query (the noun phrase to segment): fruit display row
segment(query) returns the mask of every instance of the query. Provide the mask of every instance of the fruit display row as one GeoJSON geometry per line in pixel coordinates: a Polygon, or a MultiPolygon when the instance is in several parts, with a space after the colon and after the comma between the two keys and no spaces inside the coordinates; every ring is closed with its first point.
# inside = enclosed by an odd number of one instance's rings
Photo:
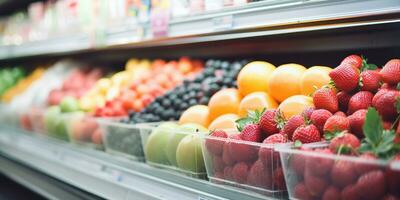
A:
{"type": "Polygon", "coordinates": [[[25,72],[22,68],[18,67],[13,67],[15,68],[5,68],[0,70],[0,97],[2,97],[6,91],[15,85],[15,84],[25,76],[25,72]]]}

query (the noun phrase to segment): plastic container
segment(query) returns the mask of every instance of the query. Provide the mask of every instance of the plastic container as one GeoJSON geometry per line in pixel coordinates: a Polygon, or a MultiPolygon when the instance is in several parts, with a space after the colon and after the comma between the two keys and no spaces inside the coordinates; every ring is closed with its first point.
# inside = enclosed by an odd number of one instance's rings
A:
{"type": "Polygon", "coordinates": [[[31,112],[30,112],[26,114],[28,117],[31,128],[33,133],[43,135],[47,135],[47,131],[45,128],[45,124],[44,115],[45,111],[44,110],[36,109],[32,109],[31,112]]]}
{"type": "Polygon", "coordinates": [[[75,115],[65,116],[65,120],[67,128],[67,132],[71,143],[90,148],[94,149],[103,150],[104,148],[102,136],[102,130],[98,122],[100,119],[90,116],[88,116],[83,113],[75,115]]]}
{"type": "Polygon", "coordinates": [[[179,126],[174,122],[160,122],[156,123],[152,123],[136,124],[140,131],[147,165],[148,164],[155,167],[164,169],[196,178],[205,179],[206,177],[206,171],[201,148],[201,139],[200,134],[208,134],[205,132],[200,132],[195,125],[179,126]]]}
{"type": "Polygon", "coordinates": [[[14,109],[7,104],[1,104],[0,102],[0,124],[4,126],[13,127],[19,127],[19,110],[14,109]]]}
{"type": "Polygon", "coordinates": [[[280,145],[276,148],[280,153],[289,195],[290,199],[323,199],[323,195],[329,195],[334,199],[368,199],[398,199],[400,196],[400,162],[361,158],[361,157],[331,154],[320,152],[329,145],[326,143],[315,143],[302,146],[308,150],[293,149],[290,144],[280,145]]]}
{"type": "Polygon", "coordinates": [[[141,139],[140,132],[138,128],[133,125],[116,122],[116,120],[108,120],[102,119],[97,121],[100,125],[104,143],[105,151],[111,154],[124,157],[132,160],[139,161],[144,161],[144,157],[141,139]]]}
{"type": "MultiPolygon", "coordinates": [[[[286,192],[286,187],[282,168],[278,152],[274,151],[274,145],[235,140],[230,138],[220,138],[207,135],[208,136],[203,137],[203,153],[207,170],[207,174],[210,181],[219,184],[227,185],[243,189],[244,192],[256,192],[266,196],[281,199],[287,197],[286,192]]],[[[237,134],[237,132],[227,132],[230,134],[237,134]]]]}

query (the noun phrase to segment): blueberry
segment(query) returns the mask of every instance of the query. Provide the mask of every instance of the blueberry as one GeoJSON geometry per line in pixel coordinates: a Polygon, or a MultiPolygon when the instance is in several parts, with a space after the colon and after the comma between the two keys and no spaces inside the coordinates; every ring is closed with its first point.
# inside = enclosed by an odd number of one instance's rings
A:
{"type": "Polygon", "coordinates": [[[224,60],[221,64],[220,68],[224,70],[228,70],[230,66],[229,62],[225,61],[224,60]]]}
{"type": "Polygon", "coordinates": [[[188,103],[184,102],[183,101],[180,105],[180,109],[182,110],[186,110],[189,106],[188,103]]]}
{"type": "Polygon", "coordinates": [[[204,96],[204,97],[201,98],[199,102],[199,104],[206,105],[208,104],[209,98],[204,96]]]}
{"type": "Polygon", "coordinates": [[[170,107],[171,106],[171,102],[170,99],[166,98],[164,98],[162,102],[163,107],[170,107]]]}

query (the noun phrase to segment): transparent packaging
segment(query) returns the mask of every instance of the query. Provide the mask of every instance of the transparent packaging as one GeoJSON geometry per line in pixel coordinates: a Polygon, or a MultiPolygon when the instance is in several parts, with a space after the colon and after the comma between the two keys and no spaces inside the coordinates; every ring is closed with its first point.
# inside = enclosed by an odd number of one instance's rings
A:
{"type": "Polygon", "coordinates": [[[34,134],[45,135],[47,135],[47,132],[45,128],[45,123],[44,116],[45,112],[44,110],[36,109],[32,109],[30,113],[26,114],[28,116],[29,122],[31,126],[32,132],[34,132],[34,134]]]}
{"type": "Polygon", "coordinates": [[[317,143],[303,145],[303,149],[292,149],[292,144],[280,145],[276,148],[280,153],[289,195],[290,199],[324,199],[328,198],[339,199],[398,199],[400,196],[400,162],[396,161],[390,161],[345,155],[340,155],[322,152],[329,145],[325,142],[317,143]]]}
{"type": "Polygon", "coordinates": [[[191,131],[188,124],[187,129],[181,127],[174,122],[158,122],[156,123],[150,123],[136,124],[140,131],[146,163],[152,166],[168,170],[172,172],[175,172],[196,178],[205,179],[206,177],[206,171],[202,153],[201,134],[208,134],[205,132],[196,131],[195,126],[191,131]]]}
{"type": "Polygon", "coordinates": [[[118,120],[105,120],[103,119],[98,121],[100,126],[103,138],[105,150],[108,153],[126,158],[137,161],[144,161],[144,157],[141,139],[140,132],[138,128],[133,125],[116,122],[118,120]]]}
{"type": "MultiPolygon", "coordinates": [[[[243,192],[255,192],[270,197],[281,199],[287,197],[286,192],[286,186],[280,159],[279,157],[279,153],[274,150],[274,144],[266,144],[244,141],[235,140],[230,138],[223,138],[206,135],[203,139],[203,153],[207,170],[207,174],[210,181],[218,184],[222,184],[244,189],[243,192]]],[[[237,132],[227,132],[230,134],[237,134],[237,132]]]]}
{"type": "Polygon", "coordinates": [[[71,143],[83,146],[94,149],[103,150],[104,148],[102,136],[102,130],[98,121],[102,120],[91,116],[88,116],[83,113],[81,114],[77,114],[73,115],[65,116],[65,119],[67,127],[67,132],[69,136],[71,143]]]}

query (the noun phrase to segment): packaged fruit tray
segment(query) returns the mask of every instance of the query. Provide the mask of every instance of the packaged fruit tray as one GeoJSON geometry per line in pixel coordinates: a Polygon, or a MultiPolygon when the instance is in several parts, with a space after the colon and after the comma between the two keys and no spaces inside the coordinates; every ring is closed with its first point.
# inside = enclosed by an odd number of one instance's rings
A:
{"type": "Polygon", "coordinates": [[[392,160],[389,161],[377,159],[365,155],[360,157],[345,155],[339,155],[325,152],[329,144],[325,143],[312,143],[301,146],[301,149],[294,149],[291,144],[281,144],[276,148],[280,153],[289,195],[290,199],[341,199],[362,200],[366,199],[370,200],[387,199],[399,199],[400,195],[400,162],[392,160]]]}
{"type": "Polygon", "coordinates": [[[128,124],[117,122],[119,120],[108,120],[103,118],[98,120],[98,121],[102,135],[104,146],[107,153],[127,158],[132,160],[139,161],[144,161],[144,156],[141,138],[140,131],[135,125],[128,124]]]}
{"type": "Polygon", "coordinates": [[[147,164],[155,167],[164,169],[196,178],[205,179],[206,177],[206,171],[202,153],[201,134],[208,134],[208,130],[200,125],[188,123],[188,124],[179,125],[174,122],[159,122],[155,123],[145,123],[135,125],[139,128],[142,139],[142,143],[144,148],[144,152],[147,164]]]}
{"type": "Polygon", "coordinates": [[[10,105],[0,103],[0,124],[6,126],[18,127],[19,125],[19,113],[21,113],[17,110],[15,110],[9,106],[10,105]]]}
{"type": "MultiPolygon", "coordinates": [[[[208,177],[210,181],[219,184],[229,185],[235,187],[259,193],[269,197],[280,199],[287,197],[286,192],[286,187],[281,162],[279,157],[279,153],[274,150],[276,144],[267,144],[243,141],[233,139],[229,137],[227,138],[216,137],[208,135],[206,135],[202,138],[203,152],[208,177]]],[[[229,135],[233,135],[237,133],[237,131],[227,131],[229,135]]]]}
{"type": "Polygon", "coordinates": [[[29,123],[31,127],[32,132],[36,134],[45,135],[47,135],[47,131],[45,127],[45,117],[44,119],[45,114],[45,110],[43,109],[31,109],[30,112],[29,112],[25,114],[26,118],[26,122],[21,118],[20,120],[21,126],[23,126],[22,124],[24,123],[29,123]]]}

